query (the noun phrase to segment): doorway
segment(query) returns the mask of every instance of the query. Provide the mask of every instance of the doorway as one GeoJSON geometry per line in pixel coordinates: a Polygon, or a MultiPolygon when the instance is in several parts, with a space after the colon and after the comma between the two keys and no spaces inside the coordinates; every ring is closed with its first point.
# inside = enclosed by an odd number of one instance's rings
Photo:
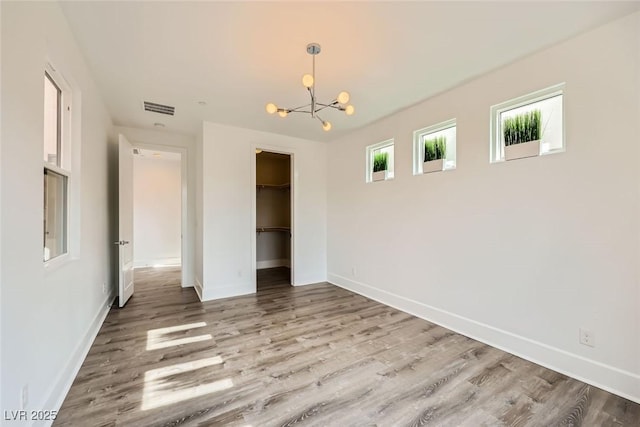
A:
{"type": "MultiPolygon", "coordinates": [[[[140,147],[134,148],[133,181],[133,263],[136,270],[136,281],[141,273],[152,271],[163,272],[176,278],[181,277],[182,263],[182,226],[183,222],[182,169],[182,155],[178,152],[171,152],[140,147]]],[[[181,279],[173,279],[171,283],[180,285],[181,279]]]]}
{"type": "Polygon", "coordinates": [[[292,271],[292,180],[291,155],[263,150],[256,149],[255,175],[256,193],[256,275],[257,291],[261,291],[286,286],[292,286],[292,271]]]}

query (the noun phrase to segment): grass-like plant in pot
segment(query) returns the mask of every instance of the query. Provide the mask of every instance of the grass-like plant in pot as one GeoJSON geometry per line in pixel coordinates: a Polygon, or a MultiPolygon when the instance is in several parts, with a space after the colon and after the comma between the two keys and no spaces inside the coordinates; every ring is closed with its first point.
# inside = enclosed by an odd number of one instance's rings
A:
{"type": "Polygon", "coordinates": [[[427,139],[424,140],[424,154],[423,173],[439,171],[443,170],[444,166],[444,161],[446,157],[446,149],[447,147],[446,142],[447,140],[445,135],[427,139]]]}
{"type": "Polygon", "coordinates": [[[377,181],[386,179],[387,170],[388,166],[388,153],[384,152],[378,152],[374,153],[373,164],[373,169],[372,180],[377,181]]]}
{"type": "Polygon", "coordinates": [[[512,117],[508,117],[503,120],[502,126],[505,148],[505,160],[509,160],[527,157],[538,156],[540,151],[540,140],[542,136],[542,115],[540,110],[536,109],[512,117]]]}

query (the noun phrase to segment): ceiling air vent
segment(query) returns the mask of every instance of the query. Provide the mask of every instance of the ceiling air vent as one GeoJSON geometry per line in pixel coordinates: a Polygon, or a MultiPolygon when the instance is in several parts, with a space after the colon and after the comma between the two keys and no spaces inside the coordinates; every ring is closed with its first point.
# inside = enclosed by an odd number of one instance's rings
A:
{"type": "Polygon", "coordinates": [[[169,115],[173,116],[175,111],[175,107],[144,101],[144,110],[147,111],[152,112],[169,115]]]}

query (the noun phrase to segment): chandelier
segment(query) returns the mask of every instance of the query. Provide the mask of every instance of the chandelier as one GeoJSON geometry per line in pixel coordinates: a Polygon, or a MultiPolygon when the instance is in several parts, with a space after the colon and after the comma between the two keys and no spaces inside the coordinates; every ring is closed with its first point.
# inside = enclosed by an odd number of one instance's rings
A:
{"type": "Polygon", "coordinates": [[[310,103],[296,108],[282,108],[277,106],[273,103],[266,104],[266,111],[270,114],[274,114],[277,112],[279,116],[284,118],[290,113],[305,113],[310,114],[312,118],[317,118],[322,124],[323,130],[328,131],[332,128],[331,123],[322,119],[318,114],[322,110],[330,108],[345,112],[346,116],[354,114],[354,106],[348,104],[350,97],[349,93],[345,91],[340,92],[336,98],[328,103],[322,103],[318,102],[315,96],[315,56],[320,53],[321,49],[320,45],[316,43],[309,43],[306,48],[308,54],[312,55],[312,74],[305,74],[302,79],[303,86],[307,88],[310,96],[310,103]]]}

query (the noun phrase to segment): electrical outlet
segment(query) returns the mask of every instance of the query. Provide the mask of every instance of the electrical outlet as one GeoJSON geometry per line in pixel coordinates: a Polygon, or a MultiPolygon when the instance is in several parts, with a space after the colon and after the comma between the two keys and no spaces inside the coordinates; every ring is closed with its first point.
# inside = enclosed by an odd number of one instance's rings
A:
{"type": "Polygon", "coordinates": [[[105,282],[103,282],[102,286],[102,290],[103,294],[106,294],[107,292],[107,283],[105,282]]]}
{"type": "Polygon", "coordinates": [[[584,345],[592,347],[595,347],[595,337],[593,332],[589,330],[581,328],[579,330],[579,342],[584,345]]]}
{"type": "Polygon", "coordinates": [[[351,271],[353,277],[356,277],[357,273],[356,272],[356,267],[354,266],[352,266],[351,271]]]}
{"type": "Polygon", "coordinates": [[[21,409],[24,410],[27,408],[28,404],[28,384],[26,384],[22,386],[20,399],[21,405],[21,409]]]}

